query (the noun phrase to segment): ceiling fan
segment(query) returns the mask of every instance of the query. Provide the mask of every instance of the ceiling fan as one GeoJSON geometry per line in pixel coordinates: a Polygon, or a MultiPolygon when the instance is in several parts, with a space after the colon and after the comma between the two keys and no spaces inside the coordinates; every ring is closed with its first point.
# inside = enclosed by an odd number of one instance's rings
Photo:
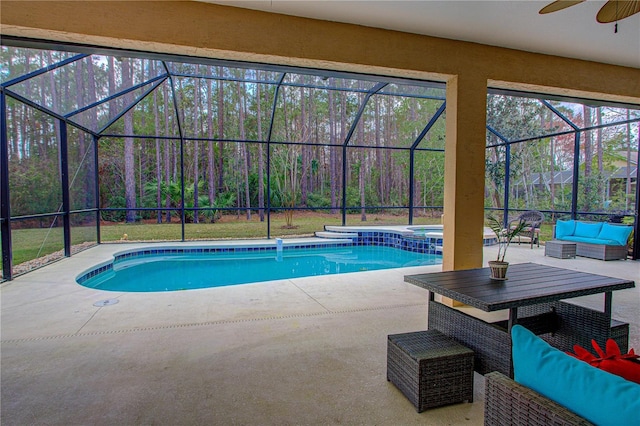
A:
{"type": "MultiPolygon", "coordinates": [[[[609,23],[618,21],[640,12],[640,0],[608,0],[595,16],[598,23],[609,23]]],[[[557,0],[542,8],[539,12],[541,14],[545,14],[558,11],[583,2],[587,0],[557,0]]]]}

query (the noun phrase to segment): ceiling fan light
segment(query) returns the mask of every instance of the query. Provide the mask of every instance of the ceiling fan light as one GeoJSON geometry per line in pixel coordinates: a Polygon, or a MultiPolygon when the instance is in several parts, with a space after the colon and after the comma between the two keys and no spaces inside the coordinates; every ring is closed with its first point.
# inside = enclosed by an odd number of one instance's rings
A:
{"type": "Polygon", "coordinates": [[[545,14],[555,12],[583,2],[586,0],[558,0],[553,2],[542,8],[539,12],[539,14],[545,14]]]}
{"type": "Polygon", "coordinates": [[[609,23],[621,20],[640,12],[640,1],[635,0],[633,1],[627,1],[609,0],[599,11],[595,19],[600,23],[609,23]]]}

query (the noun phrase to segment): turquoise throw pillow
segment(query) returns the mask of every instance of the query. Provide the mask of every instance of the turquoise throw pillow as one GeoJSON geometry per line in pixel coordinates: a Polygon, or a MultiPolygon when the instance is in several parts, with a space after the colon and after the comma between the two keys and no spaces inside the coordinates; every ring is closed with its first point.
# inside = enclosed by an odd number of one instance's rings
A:
{"type": "Polygon", "coordinates": [[[575,236],[585,237],[590,238],[597,238],[600,232],[602,227],[602,223],[598,222],[599,223],[586,223],[578,221],[576,223],[575,236]]]}
{"type": "Polygon", "coordinates": [[[559,220],[556,222],[555,235],[556,239],[561,239],[564,237],[574,235],[575,230],[576,226],[576,222],[573,220],[566,221],[559,220]]]}
{"type": "Polygon", "coordinates": [[[582,361],[572,357],[553,347],[522,326],[517,325],[512,328],[512,341],[514,377],[517,382],[547,397],[591,422],[601,426],[640,425],[640,385],[594,367],[582,361]]]}
{"type": "Polygon", "coordinates": [[[600,232],[597,239],[610,240],[616,241],[620,245],[626,245],[629,237],[632,231],[632,226],[613,225],[606,223],[604,223],[600,232]]]}

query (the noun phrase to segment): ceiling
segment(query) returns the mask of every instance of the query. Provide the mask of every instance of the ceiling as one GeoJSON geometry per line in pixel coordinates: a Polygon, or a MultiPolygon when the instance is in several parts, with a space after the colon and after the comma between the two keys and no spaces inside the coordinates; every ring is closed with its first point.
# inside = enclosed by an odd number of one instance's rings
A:
{"type": "Polygon", "coordinates": [[[525,0],[486,1],[430,0],[399,1],[287,0],[241,0],[229,1],[203,0],[208,2],[289,15],[362,25],[466,41],[613,64],[640,68],[640,13],[617,22],[619,32],[615,33],[615,24],[601,24],[596,21],[596,14],[605,2],[601,0],[590,0],[551,14],[541,15],[537,12],[551,1],[525,0]]]}

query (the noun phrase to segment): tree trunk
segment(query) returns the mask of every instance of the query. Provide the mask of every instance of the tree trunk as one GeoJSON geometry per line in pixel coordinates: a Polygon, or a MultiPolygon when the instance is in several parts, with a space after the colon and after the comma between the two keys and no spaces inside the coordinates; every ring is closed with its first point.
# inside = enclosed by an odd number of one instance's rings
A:
{"type": "MultiPolygon", "coordinates": [[[[604,168],[602,132],[602,128],[598,127],[596,134],[596,152],[597,158],[598,176],[597,189],[601,203],[603,206],[605,202],[606,192],[604,186],[604,168]]],[[[596,110],[596,116],[597,124],[599,127],[602,123],[602,108],[598,107],[596,110]]]]}
{"type": "MultiPolygon", "coordinates": [[[[630,111],[628,108],[626,111],[626,118],[627,122],[626,127],[626,163],[625,186],[625,213],[630,211],[629,201],[630,202],[632,193],[631,188],[631,127],[629,122],[630,118],[630,111]]],[[[637,164],[638,155],[636,152],[636,166],[637,164]]],[[[639,141],[640,143],[640,135],[638,135],[639,141]]],[[[636,221],[639,220],[636,215],[636,221]]],[[[639,236],[635,236],[634,238],[639,238],[639,236]]],[[[638,182],[635,183],[638,185],[638,182]]]]}
{"type": "MultiPolygon", "coordinates": [[[[367,221],[365,204],[366,200],[365,193],[365,171],[366,167],[365,162],[365,154],[363,148],[358,149],[359,153],[359,173],[358,177],[359,181],[360,203],[361,209],[361,221],[365,222],[367,221]]],[[[358,144],[362,145],[366,145],[364,140],[365,136],[364,127],[364,118],[361,118],[358,123],[357,127],[358,137],[358,144]]],[[[361,106],[365,99],[363,95],[359,96],[361,106]]],[[[362,88],[362,83],[358,82],[359,88],[362,88]]]]}
{"type": "MultiPolygon", "coordinates": [[[[243,159],[243,176],[245,191],[245,195],[246,219],[251,221],[251,208],[249,178],[249,159],[250,153],[247,143],[242,143],[243,159]]],[[[237,85],[238,102],[239,114],[239,120],[240,140],[246,140],[245,127],[245,119],[246,99],[244,91],[244,82],[238,82],[237,85]]],[[[241,75],[242,80],[245,75],[241,75]]]]}
{"type": "MultiPolygon", "coordinates": [[[[107,75],[108,79],[108,87],[109,95],[116,94],[117,90],[115,75],[115,68],[114,57],[109,55],[107,58],[107,63],[108,71],[107,75]]],[[[110,100],[108,103],[108,108],[109,120],[115,117],[116,113],[116,104],[115,100],[110,100]]]]}
{"type": "Polygon", "coordinates": [[[374,113],[375,135],[375,156],[377,169],[379,174],[378,179],[378,198],[383,206],[384,204],[384,195],[385,197],[384,180],[383,175],[384,175],[382,158],[381,141],[381,130],[380,103],[380,97],[376,96],[374,100],[374,113]]]}
{"type": "MultiPolygon", "coordinates": [[[[584,200],[583,211],[588,212],[591,210],[592,184],[591,180],[592,172],[592,160],[593,156],[592,149],[592,142],[591,131],[586,131],[584,134],[584,187],[583,185],[584,200]]],[[[589,106],[583,105],[584,121],[584,126],[588,128],[591,124],[591,109],[589,106]]]]}
{"type": "MultiPolygon", "coordinates": [[[[224,82],[218,79],[217,83],[218,91],[217,95],[218,127],[218,136],[219,140],[218,145],[218,184],[217,191],[221,191],[224,186],[224,142],[221,140],[224,139],[224,117],[225,113],[224,102],[224,82]]],[[[218,75],[224,75],[222,67],[218,67],[218,75]]]]}
{"type": "MultiPolygon", "coordinates": [[[[199,144],[198,140],[193,140],[194,185],[193,202],[193,223],[199,223],[199,172],[199,144]]],[[[199,137],[201,133],[199,117],[200,107],[200,79],[196,78],[194,86],[193,113],[193,131],[195,137],[199,137]]],[[[199,73],[199,65],[196,64],[195,70],[197,76],[199,73]]]]}
{"type": "Polygon", "coordinates": [[[153,96],[154,112],[154,126],[156,138],[155,140],[156,160],[156,196],[157,216],[156,220],[158,224],[162,224],[162,193],[161,189],[162,177],[162,169],[161,146],[160,140],[158,137],[160,133],[160,128],[159,117],[158,98],[157,100],[158,91],[154,90],[153,96]]]}
{"type": "MultiPolygon", "coordinates": [[[[77,64],[77,69],[75,74],[76,94],[76,101],[79,108],[85,105],[85,100],[83,95],[87,95],[90,90],[84,86],[83,79],[83,61],[79,61],[77,64]]],[[[89,176],[85,175],[86,172],[81,174],[80,182],[78,183],[82,188],[81,193],[84,194],[84,201],[81,206],[72,206],[72,210],[78,207],[85,208],[90,205],[92,191],[90,187],[90,181],[89,176]]],[[[77,168],[82,169],[83,162],[86,152],[86,147],[85,132],[80,131],[78,134],[78,153],[77,158],[78,164],[77,168]]],[[[70,183],[70,188],[75,185],[75,181],[71,180],[70,183]]],[[[69,171],[73,174],[76,174],[72,171],[69,171]]],[[[88,68],[92,68],[90,64],[88,68]]],[[[79,195],[79,199],[83,196],[79,195]]]]}
{"type": "MultiPolygon", "coordinates": [[[[125,114],[124,119],[124,134],[126,135],[124,139],[124,155],[125,177],[125,192],[126,222],[129,223],[135,222],[136,216],[136,210],[131,210],[136,207],[135,169],[134,146],[134,141],[132,137],[128,136],[133,134],[133,116],[130,114],[125,114]]],[[[122,58],[122,82],[124,87],[130,87],[132,84],[132,68],[128,58],[122,58]]],[[[131,93],[124,94],[125,105],[129,105],[132,101],[132,97],[131,93]]]]}
{"type": "MultiPolygon", "coordinates": [[[[51,99],[52,109],[55,111],[60,111],[60,100],[56,88],[53,72],[48,72],[50,85],[51,99]]],[[[58,144],[61,142],[60,124],[59,120],[54,120],[55,137],[58,144]]],[[[48,155],[48,151],[45,147],[42,152],[44,160],[48,155]]],[[[44,114],[42,116],[45,121],[43,124],[43,130],[47,125],[46,121],[47,119],[44,114]]],[[[47,52],[49,57],[49,62],[53,63],[51,52],[47,52]]]]}
{"type": "MultiPolygon", "coordinates": [[[[165,221],[167,223],[171,223],[171,218],[172,214],[170,209],[172,200],[171,199],[170,187],[171,183],[170,167],[171,163],[171,144],[168,138],[164,141],[164,146],[165,188],[166,193],[165,198],[165,206],[166,210],[165,221]]],[[[167,86],[168,81],[163,84],[164,113],[165,129],[165,135],[170,135],[171,133],[169,125],[169,91],[167,86]]]]}
{"type": "MultiPolygon", "coordinates": [[[[258,202],[260,222],[264,222],[265,215],[264,214],[265,205],[264,176],[264,161],[263,144],[259,142],[258,147],[258,202]]],[[[257,115],[257,139],[261,141],[263,138],[262,130],[261,97],[261,84],[256,84],[256,95],[257,103],[256,101],[257,115]]],[[[260,80],[261,74],[259,70],[257,73],[257,79],[260,80]]]]}
{"type": "MultiPolygon", "coordinates": [[[[208,78],[207,83],[207,135],[209,140],[207,144],[208,148],[207,163],[208,194],[209,204],[210,209],[214,206],[216,193],[215,189],[214,166],[214,160],[215,162],[214,153],[213,130],[212,95],[212,80],[208,78]]],[[[216,220],[212,215],[212,221],[216,220]]]]}
{"type": "MultiPolygon", "coordinates": [[[[337,165],[337,155],[336,151],[339,147],[333,146],[337,143],[336,136],[336,132],[337,120],[333,92],[331,89],[328,93],[329,124],[330,140],[331,147],[329,147],[330,152],[329,161],[329,169],[331,208],[331,214],[337,214],[337,186],[338,182],[337,165]]],[[[329,80],[332,87],[335,84],[334,77],[329,80]]]]}
{"type": "MultiPolygon", "coordinates": [[[[95,182],[96,168],[98,165],[94,163],[93,159],[89,159],[87,171],[91,176],[87,181],[86,194],[87,192],[87,206],[91,204],[95,205],[98,201],[94,186],[95,182]]],[[[89,57],[87,60],[88,64],[87,71],[88,94],[86,101],[90,104],[95,103],[97,99],[96,94],[96,82],[93,63],[89,57]]],[[[97,129],[98,118],[97,115],[97,109],[95,107],[91,113],[89,121],[89,129],[97,129]]],[[[92,139],[91,144],[94,150],[97,148],[92,139]]]]}
{"type": "Polygon", "coordinates": [[[307,120],[307,114],[306,107],[307,99],[306,99],[304,87],[300,87],[300,96],[301,110],[300,116],[301,140],[304,144],[301,148],[301,198],[300,202],[302,206],[305,206],[307,202],[308,180],[308,155],[307,144],[309,140],[309,128],[307,120]]]}

